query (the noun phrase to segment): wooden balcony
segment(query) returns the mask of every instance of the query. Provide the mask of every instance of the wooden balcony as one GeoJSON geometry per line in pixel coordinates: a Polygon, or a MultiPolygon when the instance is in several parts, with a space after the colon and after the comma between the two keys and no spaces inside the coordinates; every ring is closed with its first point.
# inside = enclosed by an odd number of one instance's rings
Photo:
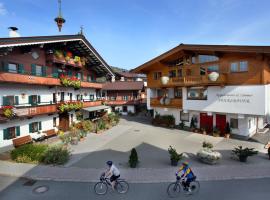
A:
{"type": "MultiPolygon", "coordinates": [[[[7,72],[0,72],[0,82],[6,82],[22,84],[40,85],[51,86],[61,86],[60,79],[58,78],[46,77],[42,77],[24,74],[11,73],[7,72]]],[[[86,82],[81,82],[81,87],[84,88],[93,88],[100,89],[102,88],[102,84],[98,83],[86,82]]]]}
{"type": "Polygon", "coordinates": [[[202,86],[213,85],[211,86],[220,85],[225,85],[227,81],[227,75],[225,74],[220,74],[217,80],[215,81],[210,81],[207,75],[203,76],[190,76],[180,77],[170,78],[168,83],[164,85],[164,84],[161,83],[161,80],[150,80],[148,83],[148,87],[151,88],[155,88],[160,87],[158,88],[167,87],[176,87],[178,86],[183,87],[198,86],[202,86]]]}
{"type": "Polygon", "coordinates": [[[128,101],[122,100],[107,100],[105,101],[107,105],[137,105],[141,103],[141,99],[137,99],[139,100],[126,100],[128,101]]]}
{"type": "Polygon", "coordinates": [[[182,109],[182,99],[174,98],[170,99],[170,103],[168,105],[162,104],[160,103],[160,99],[156,98],[152,98],[151,97],[150,102],[151,107],[158,107],[169,108],[173,108],[182,109]]]}
{"type": "Polygon", "coordinates": [[[48,105],[42,105],[27,107],[17,107],[14,109],[15,115],[19,117],[26,116],[32,116],[46,114],[55,113],[57,112],[57,108],[55,104],[52,104],[48,105]]]}
{"type": "Polygon", "coordinates": [[[66,58],[60,59],[55,56],[56,55],[50,54],[52,55],[47,55],[46,59],[48,63],[49,62],[55,63],[71,66],[77,68],[81,68],[83,67],[81,63],[76,63],[73,61],[68,61],[64,59],[66,58]]]}
{"type": "Polygon", "coordinates": [[[84,109],[86,107],[91,107],[98,106],[102,105],[102,101],[87,101],[89,102],[84,101],[83,104],[84,109]]]}

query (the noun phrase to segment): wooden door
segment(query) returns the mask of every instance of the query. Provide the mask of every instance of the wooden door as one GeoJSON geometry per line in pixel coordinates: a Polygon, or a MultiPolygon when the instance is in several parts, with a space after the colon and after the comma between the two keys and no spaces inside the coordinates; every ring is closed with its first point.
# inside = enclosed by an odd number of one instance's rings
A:
{"type": "Polygon", "coordinates": [[[69,128],[69,114],[67,113],[61,113],[63,114],[59,114],[59,129],[65,131],[67,131],[69,128]]]}
{"type": "Polygon", "coordinates": [[[200,113],[200,128],[205,128],[207,132],[207,133],[211,133],[213,130],[213,116],[208,116],[207,113],[200,113]]]}
{"type": "Polygon", "coordinates": [[[224,115],[216,114],[216,127],[220,130],[221,134],[225,134],[226,120],[226,115],[224,115]]]}

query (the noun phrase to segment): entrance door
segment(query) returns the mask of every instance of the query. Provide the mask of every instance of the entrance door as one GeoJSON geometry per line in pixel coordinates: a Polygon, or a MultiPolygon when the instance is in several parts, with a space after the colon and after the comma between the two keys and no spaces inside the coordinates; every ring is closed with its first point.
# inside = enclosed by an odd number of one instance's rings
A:
{"type": "Polygon", "coordinates": [[[206,133],[211,133],[213,130],[213,116],[208,116],[207,113],[200,113],[200,128],[206,128],[204,129],[208,132],[206,133]]]}
{"type": "Polygon", "coordinates": [[[216,114],[216,126],[220,131],[222,135],[225,133],[226,121],[226,115],[224,115],[216,114]]]}
{"type": "Polygon", "coordinates": [[[69,128],[69,114],[67,113],[61,113],[63,114],[59,114],[59,129],[64,130],[62,131],[67,131],[69,128]]]}

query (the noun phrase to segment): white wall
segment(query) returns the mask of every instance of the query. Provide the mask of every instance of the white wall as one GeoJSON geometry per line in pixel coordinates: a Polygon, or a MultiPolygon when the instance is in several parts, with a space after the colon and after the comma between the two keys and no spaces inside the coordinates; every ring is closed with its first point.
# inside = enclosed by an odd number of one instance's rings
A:
{"type": "MultiPolygon", "coordinates": [[[[33,122],[37,122],[41,121],[42,123],[42,130],[40,131],[44,131],[48,130],[53,129],[53,117],[57,117],[57,127],[59,124],[59,119],[57,114],[49,116],[47,115],[33,117],[32,119],[25,119],[23,120],[19,119],[10,121],[6,123],[0,124],[0,147],[3,147],[8,145],[12,145],[12,140],[3,140],[3,129],[10,128],[8,127],[20,126],[20,136],[28,135],[29,133],[29,124],[33,122]]],[[[57,130],[56,127],[55,130],[57,130]]]]}
{"type": "Polygon", "coordinates": [[[260,85],[258,86],[229,86],[223,87],[213,86],[207,88],[207,100],[187,100],[187,89],[183,87],[183,110],[195,110],[209,112],[233,113],[238,114],[260,115],[263,116],[267,113],[266,104],[266,91],[264,85],[260,85]],[[245,100],[245,103],[241,102],[232,102],[235,100],[245,100]]]}

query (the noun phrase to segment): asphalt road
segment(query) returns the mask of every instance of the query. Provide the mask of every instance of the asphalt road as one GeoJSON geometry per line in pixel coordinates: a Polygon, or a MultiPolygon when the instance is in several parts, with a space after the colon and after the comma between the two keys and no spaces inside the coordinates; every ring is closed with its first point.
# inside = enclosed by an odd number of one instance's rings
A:
{"type": "MultiPolygon", "coordinates": [[[[17,199],[22,200],[32,200],[36,199],[43,200],[83,200],[87,199],[118,200],[126,199],[133,200],[162,200],[171,199],[166,195],[166,190],[168,183],[164,183],[140,184],[130,184],[130,189],[128,193],[124,195],[119,194],[109,191],[105,196],[99,196],[94,194],[93,187],[94,183],[66,182],[42,181],[37,181],[31,186],[25,186],[26,180],[0,176],[0,200],[13,200],[17,199]],[[49,191],[41,194],[36,194],[31,191],[38,186],[45,186],[43,185],[49,186],[49,191]]],[[[176,199],[217,200],[262,200],[269,199],[270,193],[270,178],[266,178],[264,179],[234,180],[218,181],[209,181],[201,182],[201,188],[199,193],[193,196],[181,196],[176,199]]]]}

